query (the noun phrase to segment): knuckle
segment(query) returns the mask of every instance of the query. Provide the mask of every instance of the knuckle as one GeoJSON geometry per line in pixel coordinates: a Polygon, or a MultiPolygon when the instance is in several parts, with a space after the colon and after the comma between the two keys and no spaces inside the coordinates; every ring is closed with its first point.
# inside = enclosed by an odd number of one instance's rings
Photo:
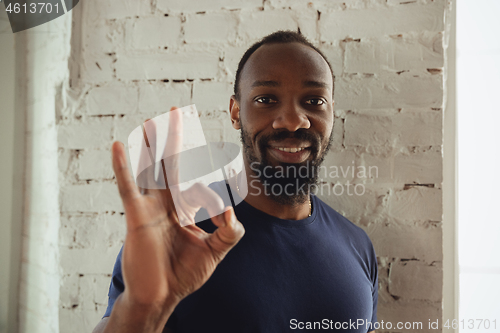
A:
{"type": "Polygon", "coordinates": [[[168,210],[166,215],[168,220],[171,221],[176,221],[177,219],[177,214],[174,209],[170,210],[170,209],[168,210]]]}

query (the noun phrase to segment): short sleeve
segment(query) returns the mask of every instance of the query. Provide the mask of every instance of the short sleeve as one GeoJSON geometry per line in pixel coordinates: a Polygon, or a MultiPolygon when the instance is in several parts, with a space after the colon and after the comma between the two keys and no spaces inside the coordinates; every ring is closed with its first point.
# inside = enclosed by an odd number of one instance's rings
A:
{"type": "Polygon", "coordinates": [[[123,246],[117,257],[113,270],[112,277],[109,289],[108,296],[108,305],[105,313],[103,317],[110,317],[112,309],[116,300],[120,294],[124,291],[124,286],[121,267],[121,262],[123,246]]]}
{"type": "Polygon", "coordinates": [[[368,331],[372,331],[374,330],[373,326],[377,321],[377,315],[378,293],[378,265],[376,255],[372,245],[371,244],[372,251],[371,249],[370,268],[371,266],[370,272],[372,284],[372,291],[373,309],[370,328],[368,331]]]}

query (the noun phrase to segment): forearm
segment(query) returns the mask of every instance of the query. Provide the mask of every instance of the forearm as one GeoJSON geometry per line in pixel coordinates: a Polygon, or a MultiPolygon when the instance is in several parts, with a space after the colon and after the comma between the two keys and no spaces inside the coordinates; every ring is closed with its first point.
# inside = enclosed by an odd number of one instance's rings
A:
{"type": "Polygon", "coordinates": [[[161,305],[143,305],[133,304],[123,292],[117,299],[114,305],[113,310],[104,328],[103,333],[113,333],[117,332],[124,333],[132,332],[151,333],[161,333],[168,319],[179,302],[175,299],[169,299],[161,305]]]}

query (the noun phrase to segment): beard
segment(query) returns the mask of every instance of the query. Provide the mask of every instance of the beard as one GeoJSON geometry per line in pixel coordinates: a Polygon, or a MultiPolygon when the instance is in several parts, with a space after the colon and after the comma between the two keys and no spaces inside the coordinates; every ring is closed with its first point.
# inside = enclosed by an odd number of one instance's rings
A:
{"type": "Polygon", "coordinates": [[[269,135],[264,135],[257,139],[256,144],[261,154],[261,159],[259,160],[254,148],[252,148],[252,141],[250,136],[245,130],[243,123],[241,123],[241,128],[240,139],[242,143],[244,153],[250,165],[253,174],[249,176],[253,178],[258,178],[264,187],[266,193],[277,203],[281,205],[295,205],[305,203],[309,198],[311,188],[318,186],[319,169],[324,159],[332,144],[333,138],[333,128],[325,148],[323,149],[322,144],[326,140],[320,135],[312,132],[306,129],[299,129],[293,133],[285,129],[275,131],[269,135]],[[273,166],[267,155],[267,149],[269,146],[269,141],[279,141],[287,138],[291,138],[303,141],[308,141],[310,144],[310,156],[313,156],[302,163],[279,163],[273,166]],[[281,191],[275,191],[276,187],[281,191]]]}

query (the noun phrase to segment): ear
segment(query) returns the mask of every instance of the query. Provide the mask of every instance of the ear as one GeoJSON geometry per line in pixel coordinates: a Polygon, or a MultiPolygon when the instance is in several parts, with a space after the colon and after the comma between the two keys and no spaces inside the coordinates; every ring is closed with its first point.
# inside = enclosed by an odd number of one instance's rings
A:
{"type": "Polygon", "coordinates": [[[240,116],[240,108],[239,103],[236,99],[235,95],[232,95],[230,101],[230,105],[229,107],[231,120],[233,128],[237,130],[241,129],[240,116]]]}

